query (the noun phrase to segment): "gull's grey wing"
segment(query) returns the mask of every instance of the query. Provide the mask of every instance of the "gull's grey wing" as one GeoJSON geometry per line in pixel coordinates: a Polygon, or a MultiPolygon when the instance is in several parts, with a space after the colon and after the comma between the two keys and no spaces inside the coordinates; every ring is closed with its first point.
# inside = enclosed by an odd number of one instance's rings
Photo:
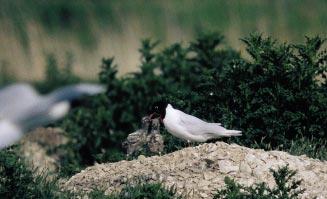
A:
{"type": "Polygon", "coordinates": [[[20,84],[16,84],[10,85],[1,89],[0,92],[0,119],[5,118],[9,119],[15,117],[31,107],[38,103],[40,99],[40,97],[38,94],[30,85],[21,83],[20,84]]]}
{"type": "Polygon", "coordinates": [[[94,84],[78,84],[61,88],[44,97],[39,95],[32,87],[27,84],[14,84],[0,90],[0,149],[12,145],[21,138],[24,132],[41,125],[47,124],[63,117],[68,112],[69,106],[68,100],[69,101],[84,95],[94,95],[102,92],[106,90],[102,86],[94,84]]]}
{"type": "Polygon", "coordinates": [[[105,88],[101,85],[97,84],[81,83],[82,84],[77,84],[63,87],[56,90],[48,95],[47,96],[48,99],[53,102],[68,101],[70,101],[85,95],[95,95],[101,93],[105,91],[105,88]]]}
{"type": "Polygon", "coordinates": [[[209,123],[202,120],[194,116],[190,115],[178,110],[180,117],[180,125],[184,127],[186,131],[194,135],[210,134],[218,130],[218,129],[223,130],[225,130],[225,128],[220,125],[222,124],[218,123],[209,123]]]}
{"type": "Polygon", "coordinates": [[[65,116],[70,108],[69,101],[76,99],[85,95],[93,95],[104,91],[103,87],[96,84],[77,84],[63,87],[56,90],[45,96],[41,96],[37,104],[33,104],[29,107],[21,111],[21,114],[14,118],[14,121],[20,124],[24,130],[26,129],[30,129],[34,128],[38,126],[45,125],[55,121],[65,116]]]}

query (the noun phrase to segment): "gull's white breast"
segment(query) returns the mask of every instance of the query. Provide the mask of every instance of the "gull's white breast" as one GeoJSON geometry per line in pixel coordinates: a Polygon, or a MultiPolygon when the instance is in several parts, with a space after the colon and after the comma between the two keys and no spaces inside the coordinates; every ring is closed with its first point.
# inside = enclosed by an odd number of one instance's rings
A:
{"type": "Polygon", "coordinates": [[[19,140],[23,135],[23,134],[20,128],[11,122],[6,120],[0,120],[0,150],[9,146],[13,144],[19,140]]]}

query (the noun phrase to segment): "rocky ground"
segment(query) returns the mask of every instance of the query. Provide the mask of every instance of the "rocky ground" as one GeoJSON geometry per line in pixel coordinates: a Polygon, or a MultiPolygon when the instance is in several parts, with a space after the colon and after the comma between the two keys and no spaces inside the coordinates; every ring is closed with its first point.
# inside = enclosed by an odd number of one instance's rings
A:
{"type": "Polygon", "coordinates": [[[287,164],[292,169],[298,170],[296,178],[303,179],[301,188],[307,189],[301,198],[312,198],[316,196],[319,198],[326,198],[327,194],[327,163],[304,156],[293,156],[285,152],[257,150],[239,146],[234,144],[230,145],[222,142],[217,143],[203,144],[199,146],[186,148],[167,155],[148,157],[140,156],[137,160],[129,161],[123,161],[115,163],[100,164],[87,168],[81,172],[72,177],[65,183],[64,188],[71,190],[88,192],[95,188],[104,190],[108,193],[121,189],[124,185],[140,178],[145,181],[150,182],[163,182],[166,187],[176,186],[179,193],[189,198],[210,198],[216,191],[224,186],[224,177],[228,176],[245,185],[266,181],[270,186],[274,186],[274,181],[269,169],[271,168],[276,169],[287,164]]]}
{"type": "Polygon", "coordinates": [[[45,128],[41,127],[36,129],[32,132],[28,133],[20,143],[20,154],[24,157],[28,164],[32,168],[37,168],[38,173],[42,173],[47,172],[48,176],[56,175],[59,167],[59,160],[60,156],[59,152],[49,155],[48,151],[54,150],[58,146],[67,142],[68,141],[63,132],[60,128],[45,128]]]}

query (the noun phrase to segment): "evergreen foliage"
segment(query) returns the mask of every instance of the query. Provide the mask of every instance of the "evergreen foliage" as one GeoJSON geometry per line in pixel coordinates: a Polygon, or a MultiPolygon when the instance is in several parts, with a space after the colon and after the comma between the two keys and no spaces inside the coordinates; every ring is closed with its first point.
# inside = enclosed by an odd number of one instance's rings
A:
{"type": "Polygon", "coordinates": [[[42,81],[38,81],[34,83],[37,89],[42,93],[48,93],[61,86],[65,86],[66,85],[76,83],[80,81],[80,78],[74,75],[72,70],[73,58],[72,54],[68,53],[67,52],[64,67],[60,68],[56,58],[53,54],[47,54],[46,57],[46,64],[45,79],[42,81]]]}
{"type": "Polygon", "coordinates": [[[276,170],[270,170],[273,175],[276,185],[272,190],[265,182],[254,184],[250,186],[244,186],[239,184],[229,177],[225,177],[226,188],[218,191],[216,195],[215,193],[214,199],[296,199],[300,197],[304,190],[299,188],[301,184],[301,180],[293,180],[296,171],[290,170],[288,166],[284,166],[276,170]]]}
{"type": "MultiPolygon", "coordinates": [[[[61,124],[69,134],[71,141],[64,147],[71,152],[69,156],[64,157],[63,162],[76,168],[99,162],[115,161],[124,158],[121,143],[127,135],[140,127],[140,119],[147,114],[152,103],[159,98],[167,98],[174,107],[209,121],[220,121],[226,128],[243,130],[243,136],[238,138],[232,138],[233,141],[248,147],[289,150],[293,145],[293,141],[301,138],[320,140],[322,144],[326,136],[327,100],[326,83],[327,53],[320,50],[324,40],[318,37],[307,38],[305,43],[299,45],[281,44],[270,38],[265,38],[260,35],[253,35],[244,39],[250,59],[242,58],[239,53],[229,48],[222,46],[223,37],[219,34],[211,33],[200,37],[186,46],[176,43],[158,52],[154,51],[158,43],[147,40],[142,40],[140,70],[120,78],[117,77],[117,67],[112,59],[103,59],[101,67],[100,81],[107,85],[107,93],[84,103],[85,107],[77,109],[61,124]]],[[[166,153],[184,147],[186,143],[166,135],[166,153]]],[[[315,155],[319,147],[309,154],[315,155]]]]}
{"type": "Polygon", "coordinates": [[[168,189],[164,187],[161,183],[144,183],[140,182],[135,185],[128,185],[123,188],[121,192],[117,194],[113,194],[110,199],[123,199],[121,198],[128,199],[141,199],[145,198],[152,199],[179,199],[183,198],[176,193],[176,188],[172,187],[168,189]]]}
{"type": "Polygon", "coordinates": [[[36,174],[35,170],[31,170],[28,168],[26,166],[23,159],[18,156],[14,150],[9,149],[7,150],[0,150],[0,198],[6,198],[29,199],[35,198],[44,199],[60,199],[71,198],[73,195],[68,192],[64,192],[60,191],[56,181],[52,180],[46,179],[46,175],[36,174]]]}

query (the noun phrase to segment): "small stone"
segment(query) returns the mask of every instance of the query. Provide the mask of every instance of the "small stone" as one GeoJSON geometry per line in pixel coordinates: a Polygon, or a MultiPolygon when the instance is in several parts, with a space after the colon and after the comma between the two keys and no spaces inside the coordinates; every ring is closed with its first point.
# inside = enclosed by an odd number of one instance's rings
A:
{"type": "Polygon", "coordinates": [[[204,193],[199,193],[199,195],[203,198],[208,198],[209,197],[208,194],[204,193]]]}
{"type": "Polygon", "coordinates": [[[242,172],[250,174],[252,173],[252,170],[250,166],[245,162],[241,162],[239,168],[240,172],[242,172]]]}
{"type": "Polygon", "coordinates": [[[147,158],[143,155],[139,155],[137,159],[139,160],[143,160],[147,158]]]}
{"type": "Polygon", "coordinates": [[[254,176],[255,176],[259,178],[264,175],[265,172],[269,172],[268,171],[263,169],[263,168],[258,166],[258,168],[257,166],[254,170],[253,168],[253,172],[254,176]]]}
{"type": "Polygon", "coordinates": [[[203,180],[199,182],[198,185],[200,187],[204,187],[209,186],[211,182],[206,180],[203,180]]]}
{"type": "Polygon", "coordinates": [[[218,162],[219,168],[219,170],[223,173],[237,172],[239,169],[239,167],[235,165],[233,165],[231,161],[227,160],[222,160],[218,162]]]}
{"type": "Polygon", "coordinates": [[[252,154],[247,154],[245,157],[245,161],[251,164],[256,162],[257,158],[252,154]]]}
{"type": "Polygon", "coordinates": [[[315,173],[311,171],[302,171],[300,174],[301,178],[307,180],[309,180],[313,183],[315,183],[318,179],[317,175],[315,173]]]}
{"type": "Polygon", "coordinates": [[[203,173],[203,177],[205,180],[209,180],[213,178],[215,176],[210,172],[211,173],[205,172],[203,173]]]}

